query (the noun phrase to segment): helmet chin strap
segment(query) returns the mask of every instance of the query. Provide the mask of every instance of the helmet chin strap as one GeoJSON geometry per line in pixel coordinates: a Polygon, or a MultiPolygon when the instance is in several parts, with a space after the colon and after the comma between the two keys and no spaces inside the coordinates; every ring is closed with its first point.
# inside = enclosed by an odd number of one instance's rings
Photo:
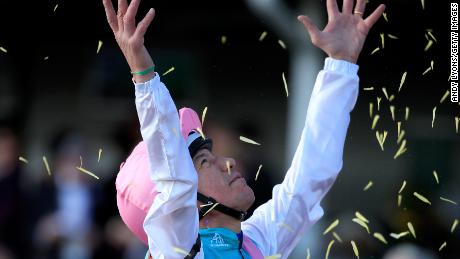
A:
{"type": "MultiPolygon", "coordinates": [[[[233,209],[219,203],[219,204],[214,207],[214,210],[216,210],[227,215],[232,217],[240,221],[244,220],[247,213],[248,212],[233,209]]],[[[214,199],[206,196],[198,192],[197,195],[197,199],[201,202],[205,204],[209,204],[209,206],[203,207],[199,210],[199,220],[201,220],[208,211],[212,205],[217,203],[218,202],[214,199]]]]}

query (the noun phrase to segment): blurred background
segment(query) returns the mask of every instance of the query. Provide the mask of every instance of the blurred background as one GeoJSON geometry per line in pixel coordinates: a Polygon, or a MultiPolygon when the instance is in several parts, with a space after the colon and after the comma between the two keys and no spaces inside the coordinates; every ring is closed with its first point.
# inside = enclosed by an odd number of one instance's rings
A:
{"type": "MultiPolygon", "coordinates": [[[[139,127],[134,102],[134,91],[128,67],[115,42],[105,17],[102,1],[39,1],[3,1],[0,10],[0,259],[23,258],[143,258],[147,248],[132,236],[119,217],[116,205],[115,179],[120,166],[140,139],[139,127]],[[75,170],[78,165],[98,175],[99,180],[75,170]],[[43,158],[47,159],[51,175],[47,171],[43,158]]],[[[450,102],[450,94],[441,102],[450,87],[450,5],[448,1],[421,0],[369,0],[366,15],[381,3],[387,4],[386,17],[379,20],[369,35],[359,60],[360,95],[353,111],[344,150],[343,168],[333,187],[322,203],[326,214],[303,238],[289,258],[324,258],[330,240],[335,240],[328,258],[355,258],[350,241],[355,240],[361,258],[460,258],[460,231],[454,221],[460,219],[460,199],[460,133],[456,133],[455,117],[460,117],[460,104],[450,102]],[[357,210],[369,220],[370,235],[364,228],[352,221],[357,210]],[[412,222],[417,238],[409,234],[396,239],[389,235],[408,231],[407,222],[412,222]],[[376,137],[376,132],[389,132],[382,152],[376,137]],[[394,160],[403,138],[408,151],[394,160]],[[338,218],[341,223],[326,235],[322,232],[338,218]],[[420,193],[431,201],[429,205],[416,198],[412,192],[420,193]],[[405,134],[398,143],[397,120],[405,134]],[[398,207],[398,193],[404,181],[406,185],[398,207]],[[374,237],[374,231],[382,234],[387,244],[374,237]],[[370,126],[378,113],[379,119],[374,129],[370,126]],[[406,71],[407,75],[400,91],[401,78],[406,71]],[[395,107],[392,120],[390,105],[395,107]],[[410,112],[406,121],[406,106],[410,112]],[[386,88],[388,100],[382,89],[386,88]],[[432,127],[434,106],[435,119],[432,127]]],[[[281,182],[293,156],[304,122],[309,99],[316,75],[323,65],[325,55],[311,44],[308,36],[296,18],[298,14],[308,14],[322,29],[327,20],[325,1],[273,0],[221,1],[144,1],[138,11],[140,19],[150,7],[156,8],[156,16],[144,40],[161,74],[174,70],[162,76],[178,107],[188,106],[200,113],[208,106],[204,128],[207,135],[215,139],[217,153],[234,157],[256,194],[255,208],[270,198],[272,185],[281,182]],[[244,136],[263,144],[255,146],[241,142],[238,136],[244,136]],[[289,94],[287,98],[281,73],[286,77],[289,94]],[[260,164],[264,165],[256,182],[255,175],[260,164]]]]}

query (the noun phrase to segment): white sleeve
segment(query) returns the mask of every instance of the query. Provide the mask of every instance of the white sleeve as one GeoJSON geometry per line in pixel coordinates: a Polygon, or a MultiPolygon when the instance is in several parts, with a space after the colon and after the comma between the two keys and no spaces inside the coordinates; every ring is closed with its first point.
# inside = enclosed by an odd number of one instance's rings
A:
{"type": "Polygon", "coordinates": [[[326,58],[324,70],[319,72],[311,97],[307,113],[305,125],[291,165],[282,183],[277,185],[273,189],[271,200],[257,208],[252,216],[242,224],[242,231],[257,244],[264,256],[280,253],[286,259],[307,229],[321,218],[324,213],[320,202],[332,185],[342,167],[343,148],[350,119],[349,115],[357,100],[359,79],[357,75],[358,66],[347,62],[326,58]]]}
{"type": "MultiPolygon", "coordinates": [[[[196,203],[197,199],[197,174],[180,130],[178,111],[169,93],[158,74],[148,82],[135,84],[136,106],[139,119],[142,137],[147,147],[150,165],[150,177],[155,183],[158,193],[144,221],[144,228],[148,236],[149,250],[153,258],[157,259],[168,258],[184,258],[183,254],[174,251],[174,246],[189,252],[196,240],[199,227],[196,203]]],[[[195,258],[202,258],[201,254],[195,258]]]]}

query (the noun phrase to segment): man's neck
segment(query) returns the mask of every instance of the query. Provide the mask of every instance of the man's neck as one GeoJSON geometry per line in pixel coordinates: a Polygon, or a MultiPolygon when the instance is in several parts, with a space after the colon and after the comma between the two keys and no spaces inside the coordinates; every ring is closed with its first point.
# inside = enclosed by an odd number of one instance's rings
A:
{"type": "Polygon", "coordinates": [[[200,222],[200,228],[225,228],[230,230],[236,233],[240,233],[241,231],[241,221],[220,212],[211,212],[203,218],[200,222]]]}

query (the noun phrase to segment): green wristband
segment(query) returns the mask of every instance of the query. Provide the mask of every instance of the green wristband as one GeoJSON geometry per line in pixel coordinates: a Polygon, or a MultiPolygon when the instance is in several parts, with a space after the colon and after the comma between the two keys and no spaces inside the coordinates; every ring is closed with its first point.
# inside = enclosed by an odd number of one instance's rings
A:
{"type": "Polygon", "coordinates": [[[156,66],[151,66],[153,67],[147,68],[147,69],[142,71],[136,72],[131,71],[131,74],[134,75],[142,75],[140,76],[148,74],[154,71],[155,67],[156,66]]]}

